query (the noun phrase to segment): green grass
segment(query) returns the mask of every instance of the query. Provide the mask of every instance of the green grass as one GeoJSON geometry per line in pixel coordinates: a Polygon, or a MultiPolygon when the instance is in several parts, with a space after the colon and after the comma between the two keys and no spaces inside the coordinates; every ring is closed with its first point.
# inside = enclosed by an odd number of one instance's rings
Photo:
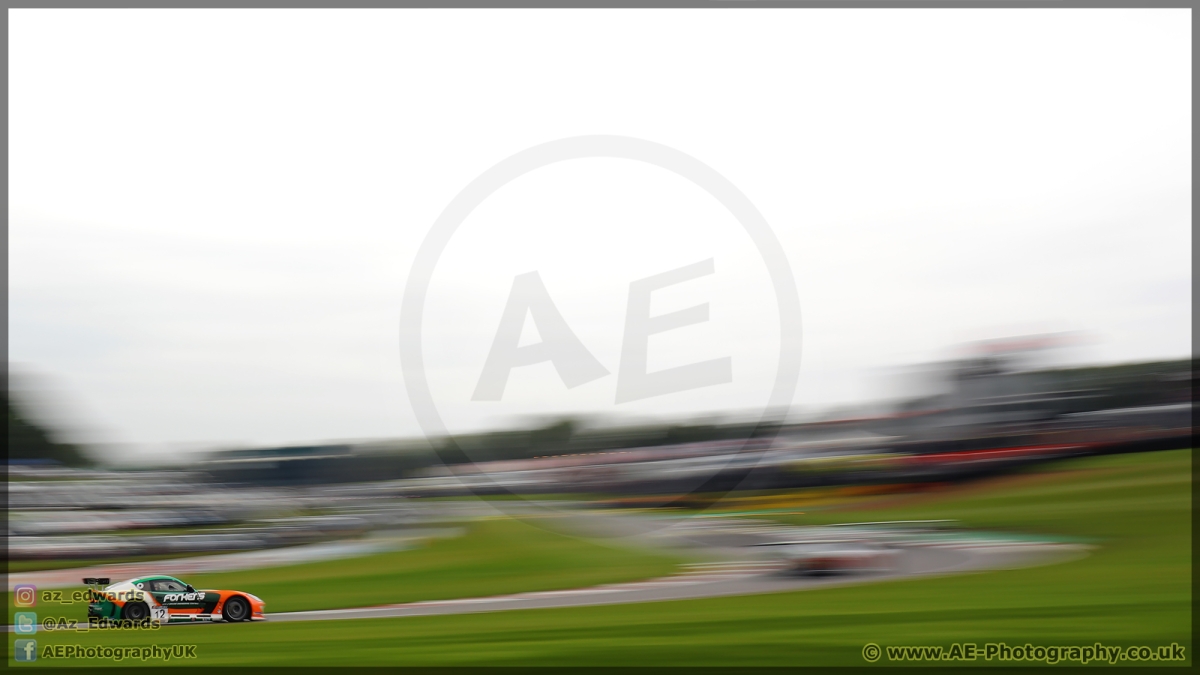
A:
{"type": "Polygon", "coordinates": [[[188,581],[198,588],[243,589],[267,600],[268,613],[360,606],[570,588],[654,577],[673,573],[678,561],[660,553],[609,547],[556,533],[517,520],[498,518],[472,522],[466,536],[435,540],[429,547],[350,559],[304,564],[280,568],[196,576],[188,581]]]}
{"type": "Polygon", "coordinates": [[[384,665],[863,665],[863,645],[944,645],[959,642],[1079,646],[1099,641],[1117,646],[1183,644],[1191,665],[1191,469],[1190,450],[1072,460],[1043,472],[1000,479],[940,493],[903,497],[886,507],[878,499],[862,504],[867,508],[829,510],[798,517],[807,522],[888,519],[955,518],[970,526],[1090,539],[1099,547],[1085,558],[1042,567],[758,596],[617,606],[393,619],[166,628],[154,633],[44,637],[45,641],[108,645],[197,644],[199,657],[195,665],[216,666],[232,664],[313,665],[365,664],[384,665]]]}

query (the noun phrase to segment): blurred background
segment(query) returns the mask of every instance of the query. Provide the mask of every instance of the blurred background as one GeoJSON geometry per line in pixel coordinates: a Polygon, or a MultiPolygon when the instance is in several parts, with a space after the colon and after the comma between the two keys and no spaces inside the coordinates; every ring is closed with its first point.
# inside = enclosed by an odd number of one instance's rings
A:
{"type": "MultiPolygon", "coordinates": [[[[205,666],[256,658],[275,663],[333,664],[344,640],[378,663],[603,663],[860,664],[862,644],[925,634],[969,643],[1000,634],[1032,639],[1190,640],[1190,454],[1193,442],[1191,10],[790,10],[772,11],[10,11],[9,20],[7,564],[10,577],[66,587],[84,576],[124,578],[150,569],[261,595],[272,614],[561,590],[700,574],[693,565],[758,564],[775,544],[797,565],[828,565],[830,544],[846,564],[886,568],[897,537],[874,521],[919,521],[904,560],[928,563],[921,573],[987,559],[976,533],[995,549],[1033,542],[1082,559],[1038,568],[791,595],[793,579],[765,592],[605,612],[402,623],[305,631],[279,620],[236,634],[256,648],[231,651],[234,632],[208,631],[205,666]],[[414,412],[399,355],[399,316],[418,251],[446,206],[489,167],[538,144],[594,133],[646,139],[692,157],[736,186],[774,232],[772,269],[733,214],[699,185],[654,165],[608,156],[565,161],[530,172],[498,189],[465,218],[431,271],[423,319],[424,370],[444,434],[414,412]],[[606,374],[573,387],[547,362],[513,368],[500,402],[471,399],[516,277],[537,271],[560,318],[606,374]],[[616,404],[632,283],[709,259],[713,273],[654,291],[653,316],[689,311],[705,319],[648,337],[647,373],[729,357],[732,381],[616,404]],[[784,338],[775,281],[798,292],[802,339],[784,338]],[[800,357],[796,391],[768,405],[784,357],[800,357]],[[928,531],[951,519],[970,529],[950,549],[928,531]],[[641,535],[674,524],[687,555],[641,535]]],[[[518,349],[546,338],[536,320],[523,324],[518,349]]]]}
{"type": "Polygon", "coordinates": [[[1191,447],[1192,361],[1186,360],[1069,368],[1044,367],[1040,352],[1059,347],[1073,336],[1036,335],[962,345],[959,358],[907,368],[892,378],[911,381],[914,395],[888,404],[836,409],[814,419],[693,419],[671,423],[620,424],[610,419],[569,418],[545,420],[525,428],[455,436],[220,450],[194,455],[184,469],[164,463],[114,467],[106,463],[103,450],[68,442],[38,420],[47,416],[18,391],[9,392],[9,552],[11,561],[100,559],[259,549],[356,538],[417,523],[412,498],[509,495],[584,500],[595,506],[694,510],[736,504],[741,495],[787,494],[813,488],[844,488],[860,495],[902,492],[1003,473],[1067,457],[1191,447]]]}

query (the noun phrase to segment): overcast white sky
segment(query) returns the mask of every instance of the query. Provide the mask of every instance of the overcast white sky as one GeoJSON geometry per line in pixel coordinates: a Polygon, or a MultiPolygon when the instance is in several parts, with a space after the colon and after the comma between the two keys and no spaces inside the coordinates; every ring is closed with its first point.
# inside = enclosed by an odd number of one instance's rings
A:
{"type": "MultiPolygon", "coordinates": [[[[795,273],[803,310],[803,367],[795,404],[807,408],[877,397],[875,369],[942,357],[965,340],[1044,331],[1085,331],[1092,341],[1073,358],[1109,362],[1186,356],[1191,340],[1191,39],[1189,10],[754,10],[676,11],[11,11],[9,23],[9,358],[54,391],[74,426],[88,437],[156,454],[183,444],[280,443],[420,434],[399,370],[398,323],[402,291],[417,247],[446,204],[483,170],[531,145],[582,134],[621,134],[668,145],[700,160],[739,186],[775,229],[795,273]]],[[[765,268],[734,218],[698,187],[664,170],[619,159],[582,159],[538,170],[504,187],[470,216],[448,247],[431,284],[425,331],[427,364],[436,402],[452,428],[480,428],[526,414],[573,411],[668,415],[751,409],[765,402],[778,350],[778,319],[765,268]],[[717,273],[654,295],[655,314],[709,302],[710,321],[650,339],[650,370],[729,355],[734,382],[619,407],[613,401],[628,282],[711,257],[717,273]],[[502,403],[469,401],[515,275],[536,270],[579,338],[612,375],[567,391],[549,363],[514,370],[502,403]]]]}

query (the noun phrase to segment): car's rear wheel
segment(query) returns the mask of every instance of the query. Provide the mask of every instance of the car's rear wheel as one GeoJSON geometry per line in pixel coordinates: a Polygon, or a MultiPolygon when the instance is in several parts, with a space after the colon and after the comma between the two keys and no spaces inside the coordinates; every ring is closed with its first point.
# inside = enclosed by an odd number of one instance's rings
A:
{"type": "Polygon", "coordinates": [[[126,604],[122,611],[122,618],[131,621],[142,621],[148,618],[150,613],[149,608],[144,602],[131,602],[126,604]]]}
{"type": "Polygon", "coordinates": [[[250,618],[250,606],[247,600],[239,596],[235,596],[230,598],[225,602],[222,614],[225,621],[230,622],[236,622],[245,621],[250,618]]]}

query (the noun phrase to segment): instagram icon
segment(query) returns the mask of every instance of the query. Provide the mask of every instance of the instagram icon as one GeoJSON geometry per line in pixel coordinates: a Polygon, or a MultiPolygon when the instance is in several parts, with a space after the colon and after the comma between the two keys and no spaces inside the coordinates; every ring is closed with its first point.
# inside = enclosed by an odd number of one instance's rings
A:
{"type": "Polygon", "coordinates": [[[14,588],[14,604],[19,607],[32,607],[36,605],[36,586],[32,585],[16,585],[14,588]]]}

